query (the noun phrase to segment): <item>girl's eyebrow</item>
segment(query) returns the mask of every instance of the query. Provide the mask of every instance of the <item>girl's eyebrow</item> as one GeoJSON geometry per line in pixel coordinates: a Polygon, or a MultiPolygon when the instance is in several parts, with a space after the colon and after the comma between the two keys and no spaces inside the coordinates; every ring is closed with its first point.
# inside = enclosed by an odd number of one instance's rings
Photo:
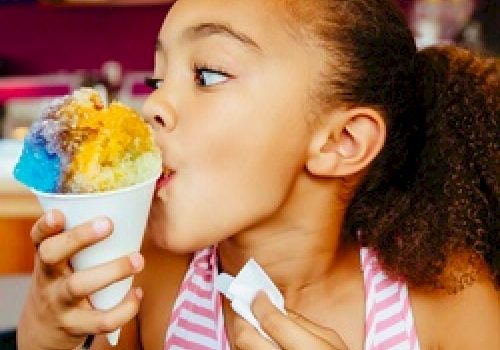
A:
{"type": "MultiPolygon", "coordinates": [[[[257,52],[262,53],[261,47],[248,35],[232,28],[230,25],[222,23],[203,23],[186,28],[181,35],[181,40],[196,40],[208,37],[212,35],[222,35],[236,40],[246,46],[251,48],[257,52]]],[[[156,45],[156,51],[164,50],[165,46],[158,38],[156,45]]]]}

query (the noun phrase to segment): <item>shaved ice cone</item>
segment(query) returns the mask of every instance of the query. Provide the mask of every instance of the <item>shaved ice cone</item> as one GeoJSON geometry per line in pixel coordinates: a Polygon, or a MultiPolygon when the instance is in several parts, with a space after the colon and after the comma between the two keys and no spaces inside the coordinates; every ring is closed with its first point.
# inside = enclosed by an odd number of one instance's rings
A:
{"type": "MultiPolygon", "coordinates": [[[[160,151],[154,142],[153,130],[136,111],[115,100],[107,107],[94,89],[82,88],[69,95],[56,99],[32,125],[25,140],[22,153],[14,171],[14,177],[34,192],[45,210],[56,209],[62,211],[66,219],[66,230],[100,216],[107,216],[113,221],[114,231],[106,239],[79,252],[71,258],[72,267],[77,271],[90,268],[139,251],[141,244],[156,182],[162,171],[162,161],[160,151]]],[[[133,278],[127,278],[97,292],[90,296],[90,301],[96,309],[107,310],[119,304],[130,289],[133,278]]],[[[117,345],[120,330],[108,334],[110,345],[117,345]]]]}
{"type": "MultiPolygon", "coordinates": [[[[142,241],[157,177],[145,182],[122,189],[108,192],[87,194],[51,194],[33,190],[44,210],[59,209],[65,216],[65,228],[69,229],[100,216],[109,217],[113,223],[113,233],[102,241],[83,249],[71,258],[71,265],[75,271],[87,269],[139,251],[142,241]]],[[[96,309],[108,310],[119,304],[130,289],[132,282],[132,277],[113,283],[113,284],[91,295],[90,302],[96,309]]],[[[110,344],[114,346],[118,343],[119,329],[107,335],[110,344]]]]}

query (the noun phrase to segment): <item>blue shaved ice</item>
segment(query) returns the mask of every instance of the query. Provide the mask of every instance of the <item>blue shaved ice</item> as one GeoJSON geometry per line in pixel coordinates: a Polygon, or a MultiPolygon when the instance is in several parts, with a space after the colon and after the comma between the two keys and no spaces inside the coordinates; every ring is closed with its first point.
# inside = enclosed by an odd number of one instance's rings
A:
{"type": "Polygon", "coordinates": [[[60,183],[61,161],[57,154],[48,152],[46,148],[46,141],[41,137],[27,137],[24,142],[22,154],[14,170],[14,177],[25,185],[38,191],[52,193],[57,192],[60,183]]]}

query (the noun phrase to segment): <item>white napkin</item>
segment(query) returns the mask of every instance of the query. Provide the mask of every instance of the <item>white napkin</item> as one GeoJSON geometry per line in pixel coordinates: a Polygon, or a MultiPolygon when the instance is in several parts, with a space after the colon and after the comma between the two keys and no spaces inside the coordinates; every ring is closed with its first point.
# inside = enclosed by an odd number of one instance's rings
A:
{"type": "Polygon", "coordinates": [[[271,339],[261,328],[258,322],[251,311],[251,305],[256,295],[260,291],[264,291],[272,302],[283,314],[287,314],[284,308],[284,299],[280,292],[269,277],[254,259],[250,259],[235,278],[225,273],[220,274],[216,277],[215,284],[216,289],[225,295],[231,302],[231,306],[233,310],[247,321],[258,330],[260,334],[270,340],[271,339]]]}

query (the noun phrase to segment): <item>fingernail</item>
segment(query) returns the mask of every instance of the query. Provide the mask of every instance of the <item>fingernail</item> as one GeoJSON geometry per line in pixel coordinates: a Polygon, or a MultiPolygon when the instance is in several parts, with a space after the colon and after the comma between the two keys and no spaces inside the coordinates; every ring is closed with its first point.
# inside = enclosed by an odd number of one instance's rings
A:
{"type": "Polygon", "coordinates": [[[49,227],[53,227],[55,224],[55,219],[54,212],[51,210],[46,213],[46,223],[49,227]]]}
{"type": "Polygon", "coordinates": [[[138,299],[142,299],[143,297],[143,291],[140,287],[135,289],[135,293],[138,299]]]}
{"type": "Polygon", "coordinates": [[[134,268],[135,271],[140,271],[143,267],[144,263],[143,258],[139,253],[133,253],[129,258],[131,263],[134,268]]]}
{"type": "Polygon", "coordinates": [[[263,298],[267,297],[267,296],[266,292],[262,290],[258,290],[256,294],[255,293],[255,298],[260,297],[258,298],[263,298]]]}
{"type": "Polygon", "coordinates": [[[93,222],[93,228],[95,232],[98,237],[102,237],[106,235],[109,229],[109,225],[110,227],[108,220],[107,220],[103,218],[99,218],[93,222]]]}
{"type": "Polygon", "coordinates": [[[267,294],[262,290],[258,290],[254,297],[252,301],[252,306],[256,301],[258,299],[267,298],[267,294]]]}

